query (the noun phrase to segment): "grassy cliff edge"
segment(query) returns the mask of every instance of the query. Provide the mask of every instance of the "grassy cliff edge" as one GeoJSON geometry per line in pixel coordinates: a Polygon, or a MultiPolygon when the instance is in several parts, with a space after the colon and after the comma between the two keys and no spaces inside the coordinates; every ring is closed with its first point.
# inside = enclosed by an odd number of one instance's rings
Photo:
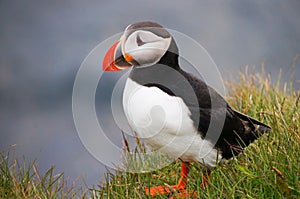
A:
{"type": "MultiPolygon", "coordinates": [[[[292,81],[284,84],[280,81],[272,82],[271,75],[265,75],[264,71],[257,73],[247,71],[239,74],[239,80],[227,82],[228,94],[227,99],[233,108],[269,124],[272,128],[271,132],[263,136],[247,148],[244,153],[213,170],[208,186],[200,189],[201,179],[201,167],[194,163],[189,176],[188,189],[197,194],[199,198],[300,198],[300,192],[300,101],[300,92],[295,90],[292,81]]],[[[29,164],[11,159],[9,150],[0,152],[0,198],[107,198],[151,198],[144,193],[144,187],[167,184],[176,184],[180,170],[180,162],[176,162],[160,170],[150,173],[125,173],[120,171],[112,172],[107,171],[104,182],[95,188],[89,189],[84,186],[78,189],[71,185],[69,186],[62,173],[55,175],[52,167],[42,177],[39,173],[35,162],[29,164]]],[[[168,198],[163,195],[155,198],[168,198]]]]}

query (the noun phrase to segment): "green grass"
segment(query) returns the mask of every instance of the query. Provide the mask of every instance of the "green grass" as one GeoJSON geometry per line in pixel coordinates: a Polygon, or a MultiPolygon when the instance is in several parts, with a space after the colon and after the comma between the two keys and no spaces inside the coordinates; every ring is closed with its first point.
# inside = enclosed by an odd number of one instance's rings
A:
{"type": "MultiPolygon", "coordinates": [[[[265,75],[263,71],[258,74],[245,72],[239,75],[239,80],[227,82],[229,103],[236,109],[268,124],[272,127],[272,131],[262,137],[252,144],[240,155],[219,166],[213,171],[207,187],[200,188],[202,170],[198,164],[193,163],[188,181],[188,190],[197,192],[198,198],[300,198],[300,192],[300,91],[295,91],[292,81],[285,84],[279,81],[272,82],[270,75],[265,75]]],[[[145,187],[167,184],[172,185],[177,183],[181,167],[178,161],[160,170],[145,174],[116,171],[108,171],[103,182],[96,188],[88,189],[84,186],[78,190],[68,186],[63,174],[54,175],[53,167],[41,177],[36,168],[36,163],[26,164],[25,159],[20,166],[18,161],[10,157],[9,151],[3,151],[0,157],[0,198],[88,198],[88,194],[92,198],[151,198],[144,193],[145,187]]],[[[166,194],[155,198],[167,198],[166,194]]],[[[142,143],[138,150],[144,150],[142,143]]]]}
{"type": "Polygon", "coordinates": [[[52,167],[41,176],[38,170],[36,161],[29,163],[24,159],[20,161],[14,157],[14,148],[13,146],[6,150],[0,152],[0,198],[15,199],[24,199],[28,198],[33,199],[41,199],[70,198],[85,198],[87,194],[88,190],[87,191],[84,185],[78,188],[74,188],[75,184],[68,185],[68,181],[64,177],[64,173],[56,174],[54,172],[54,167],[52,167]]]}

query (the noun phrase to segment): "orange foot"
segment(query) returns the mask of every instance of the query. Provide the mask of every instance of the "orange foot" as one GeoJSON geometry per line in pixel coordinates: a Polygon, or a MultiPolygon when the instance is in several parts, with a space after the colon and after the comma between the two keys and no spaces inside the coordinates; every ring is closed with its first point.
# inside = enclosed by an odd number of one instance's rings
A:
{"type": "Polygon", "coordinates": [[[196,198],[197,196],[198,195],[194,192],[195,193],[190,193],[183,187],[178,187],[178,185],[173,185],[175,186],[163,186],[151,187],[150,189],[146,188],[145,189],[146,193],[151,195],[151,197],[154,197],[160,194],[167,194],[174,193],[174,196],[173,196],[168,199],[174,199],[191,198],[196,198]]]}
{"type": "Polygon", "coordinates": [[[189,172],[189,163],[182,163],[182,168],[179,181],[177,185],[169,186],[158,186],[149,188],[145,188],[145,190],[146,194],[150,194],[153,197],[157,196],[155,195],[168,194],[172,192],[180,191],[185,189],[187,181],[187,176],[189,172]]]}
{"type": "Polygon", "coordinates": [[[172,186],[158,186],[149,188],[145,188],[145,190],[146,194],[150,194],[153,198],[154,197],[157,195],[165,194],[169,194],[169,193],[178,191],[182,192],[180,191],[185,191],[185,186],[178,185],[174,185],[172,186]]]}

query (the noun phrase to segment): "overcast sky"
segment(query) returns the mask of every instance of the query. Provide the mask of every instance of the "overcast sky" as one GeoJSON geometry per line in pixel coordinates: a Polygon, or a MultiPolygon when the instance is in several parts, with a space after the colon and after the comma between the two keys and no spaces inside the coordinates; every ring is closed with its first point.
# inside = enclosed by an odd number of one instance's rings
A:
{"type": "MultiPolygon", "coordinates": [[[[38,158],[38,166],[43,172],[52,165],[56,165],[56,172],[63,172],[72,179],[83,175],[89,184],[98,183],[104,171],[104,166],[92,157],[81,143],[75,128],[72,113],[72,90],[75,76],[83,60],[94,47],[109,37],[122,31],[128,24],[143,20],[153,20],[168,28],[182,32],[199,42],[210,54],[222,73],[224,79],[228,78],[226,74],[231,73],[235,74],[238,69],[242,69],[247,65],[255,65],[259,68],[261,63],[265,61],[265,69],[275,77],[281,67],[285,78],[289,75],[293,58],[300,53],[300,1],[295,0],[283,1],[262,1],[258,0],[246,1],[201,1],[197,0],[185,1],[174,0],[156,1],[148,1],[132,0],[125,3],[121,0],[117,1],[105,0],[101,1],[57,0],[46,1],[34,0],[19,1],[13,0],[1,0],[0,5],[0,149],[4,149],[13,144],[17,144],[17,153],[31,159],[38,158]]],[[[111,85],[119,75],[108,75],[102,80],[107,87],[107,93],[96,92],[97,109],[100,113],[99,121],[113,131],[108,137],[113,140],[116,144],[121,145],[120,132],[116,129],[109,113],[105,114],[108,110],[111,85]]],[[[300,79],[299,61],[296,65],[296,78],[300,79]]]]}

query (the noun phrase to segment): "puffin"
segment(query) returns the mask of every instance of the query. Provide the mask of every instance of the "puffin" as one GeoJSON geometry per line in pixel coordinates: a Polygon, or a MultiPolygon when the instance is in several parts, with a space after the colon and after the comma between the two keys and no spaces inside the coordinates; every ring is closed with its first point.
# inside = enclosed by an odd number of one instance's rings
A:
{"type": "Polygon", "coordinates": [[[175,40],[166,28],[156,22],[148,21],[143,21],[128,25],[122,36],[108,50],[103,59],[102,66],[103,71],[119,71],[132,68],[126,81],[123,93],[123,106],[125,115],[132,130],[155,150],[182,161],[182,167],[178,184],[171,186],[158,186],[145,188],[146,194],[154,197],[160,194],[170,194],[175,191],[185,197],[189,197],[186,189],[187,179],[191,162],[198,162],[204,170],[201,186],[206,186],[211,171],[222,162],[240,154],[248,145],[265,133],[271,130],[271,127],[251,117],[234,110],[218,92],[196,76],[183,70],[180,66],[179,55],[179,50],[175,40]]]}

